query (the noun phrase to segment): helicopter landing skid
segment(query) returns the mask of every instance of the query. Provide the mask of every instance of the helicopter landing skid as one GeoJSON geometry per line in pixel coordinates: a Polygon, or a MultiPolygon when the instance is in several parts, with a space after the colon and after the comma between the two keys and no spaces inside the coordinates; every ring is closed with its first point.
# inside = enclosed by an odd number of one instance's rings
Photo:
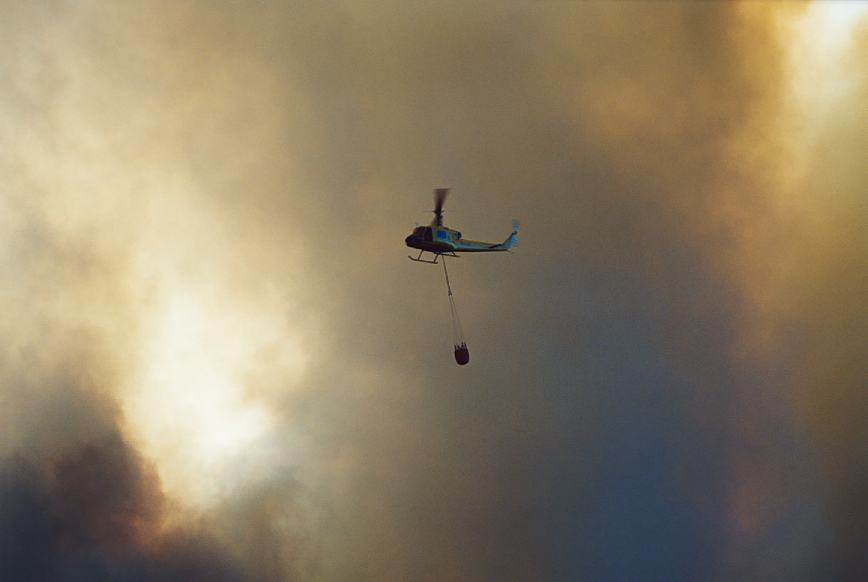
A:
{"type": "Polygon", "coordinates": [[[450,257],[455,258],[460,258],[460,256],[453,252],[449,253],[434,253],[434,259],[430,260],[422,259],[422,256],[425,251],[420,251],[419,256],[415,258],[408,255],[409,259],[415,262],[419,262],[431,264],[438,264],[438,259],[441,255],[450,257]]]}

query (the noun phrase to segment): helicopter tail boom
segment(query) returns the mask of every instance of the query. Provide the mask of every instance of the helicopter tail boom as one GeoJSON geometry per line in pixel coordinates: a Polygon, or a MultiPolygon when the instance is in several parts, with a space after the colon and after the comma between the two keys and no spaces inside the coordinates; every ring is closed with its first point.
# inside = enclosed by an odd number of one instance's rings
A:
{"type": "Polygon", "coordinates": [[[463,239],[453,242],[454,252],[487,252],[510,251],[518,245],[518,222],[513,220],[513,232],[501,243],[493,243],[463,239]]]}

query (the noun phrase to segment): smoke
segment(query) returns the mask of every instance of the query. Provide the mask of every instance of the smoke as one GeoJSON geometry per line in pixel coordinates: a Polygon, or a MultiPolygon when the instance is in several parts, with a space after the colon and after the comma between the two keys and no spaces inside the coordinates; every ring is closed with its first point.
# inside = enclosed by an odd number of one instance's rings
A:
{"type": "Polygon", "coordinates": [[[744,3],[443,3],[435,5],[196,2],[111,6],[47,2],[4,7],[0,63],[8,81],[0,97],[3,192],[0,201],[2,386],[0,576],[4,579],[298,579],[302,580],[859,579],[865,568],[864,422],[866,251],[864,144],[865,20],[834,58],[819,58],[814,7],[744,3]],[[400,244],[414,220],[429,221],[430,189],[452,185],[445,221],[473,238],[503,240],[512,216],[523,219],[522,246],[511,256],[475,256],[448,263],[473,362],[462,369],[451,364],[445,288],[440,271],[405,261],[400,244]],[[826,91],[810,92],[808,79],[825,79],[826,91]]]}
{"type": "Polygon", "coordinates": [[[196,530],[163,532],[160,528],[161,495],[154,476],[117,433],[75,449],[65,451],[39,465],[31,459],[14,459],[5,463],[2,469],[2,515],[3,580],[19,580],[241,580],[241,571],[221,546],[207,534],[196,530]]]}
{"type": "Polygon", "coordinates": [[[152,463],[143,458],[123,435],[117,406],[111,395],[110,352],[81,330],[68,331],[56,323],[40,327],[47,339],[16,348],[11,340],[3,357],[2,375],[4,420],[0,477],[0,578],[5,580],[160,580],[189,579],[242,580],[241,571],[211,534],[194,522],[173,525],[166,520],[166,502],[152,463]]]}

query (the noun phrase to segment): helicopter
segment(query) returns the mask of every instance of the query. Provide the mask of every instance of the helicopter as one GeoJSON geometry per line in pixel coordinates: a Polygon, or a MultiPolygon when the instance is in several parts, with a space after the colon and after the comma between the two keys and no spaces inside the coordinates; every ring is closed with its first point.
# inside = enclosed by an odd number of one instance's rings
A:
{"type": "MultiPolygon", "coordinates": [[[[513,220],[513,232],[501,243],[491,243],[464,239],[461,232],[443,226],[443,206],[450,188],[439,188],[434,190],[435,206],[433,212],[436,216],[428,227],[416,227],[405,240],[407,246],[420,251],[418,257],[408,256],[412,261],[432,264],[436,264],[441,256],[459,258],[458,252],[487,252],[510,251],[517,245],[519,224],[517,220],[513,220]],[[434,254],[433,260],[421,258],[425,252],[434,254]]],[[[446,265],[446,258],[442,262],[450,306],[453,332],[454,354],[457,364],[461,366],[468,364],[470,359],[469,350],[465,341],[446,265]]]]}
{"type": "Polygon", "coordinates": [[[513,220],[513,232],[501,243],[493,243],[464,239],[461,232],[447,227],[443,225],[443,206],[450,189],[446,188],[439,188],[434,190],[435,207],[432,212],[436,215],[428,227],[416,227],[405,240],[407,246],[420,251],[418,257],[408,256],[413,261],[432,264],[436,264],[440,255],[459,258],[458,252],[494,252],[511,251],[518,243],[519,221],[513,220]],[[434,255],[433,261],[421,258],[426,251],[434,255]]]}

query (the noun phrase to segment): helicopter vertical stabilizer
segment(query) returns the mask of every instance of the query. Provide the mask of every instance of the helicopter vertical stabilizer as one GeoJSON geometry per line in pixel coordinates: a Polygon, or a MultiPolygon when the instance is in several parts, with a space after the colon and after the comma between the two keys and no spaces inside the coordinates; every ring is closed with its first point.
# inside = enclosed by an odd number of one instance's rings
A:
{"type": "Polygon", "coordinates": [[[513,219],[513,230],[509,237],[502,243],[506,250],[510,250],[517,246],[519,241],[518,234],[520,226],[520,221],[513,219]]]}

